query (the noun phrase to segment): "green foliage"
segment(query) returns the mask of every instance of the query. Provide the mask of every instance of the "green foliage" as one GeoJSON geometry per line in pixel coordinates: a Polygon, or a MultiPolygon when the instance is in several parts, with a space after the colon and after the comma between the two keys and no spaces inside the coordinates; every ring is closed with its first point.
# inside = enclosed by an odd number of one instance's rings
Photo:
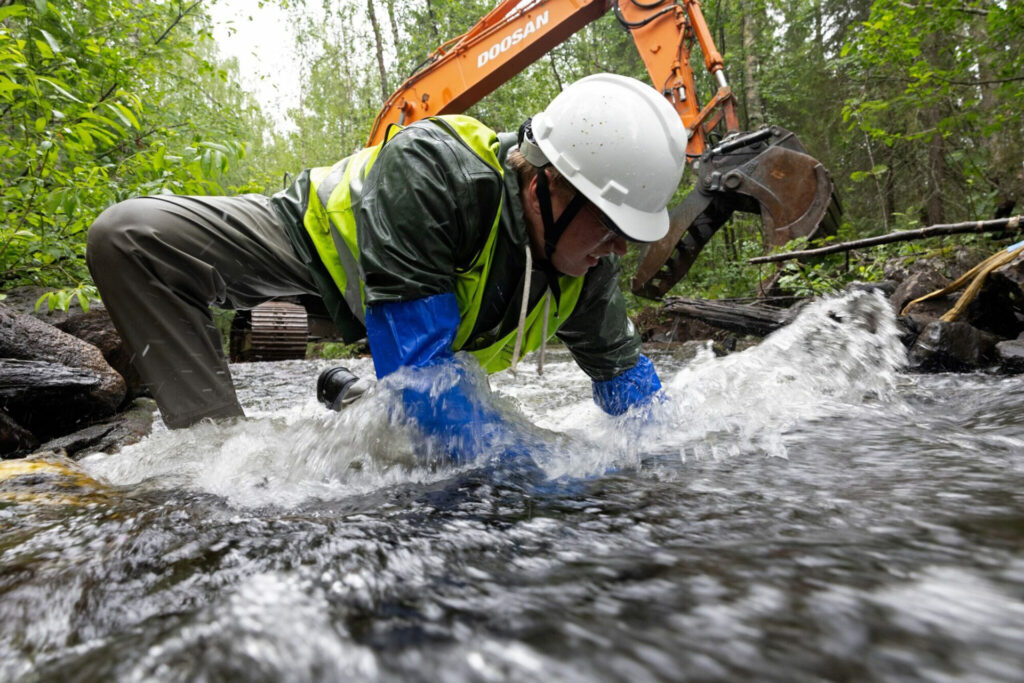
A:
{"type": "Polygon", "coordinates": [[[888,172],[888,167],[883,164],[876,164],[873,168],[867,171],[855,171],[850,174],[851,180],[855,182],[861,182],[870,178],[877,179],[881,177],[888,172]]]}
{"type": "Polygon", "coordinates": [[[84,263],[85,235],[90,224],[105,207],[131,196],[166,192],[198,194],[223,193],[242,177],[231,175],[245,157],[253,131],[256,111],[239,88],[228,93],[228,72],[214,61],[207,23],[197,4],[168,0],[139,3],[132,0],[94,0],[71,4],[40,1],[0,7],[0,274],[0,288],[32,283],[64,288],[47,297],[48,306],[64,308],[70,300],[95,297],[84,263]]]}
{"type": "Polygon", "coordinates": [[[45,302],[49,311],[58,310],[67,312],[73,303],[77,303],[82,311],[88,313],[90,306],[90,301],[99,299],[99,294],[95,286],[90,284],[79,283],[76,287],[62,289],[45,293],[36,302],[34,310],[38,311],[45,302]]]}
{"type": "MultiPolygon", "coordinates": [[[[929,223],[990,217],[998,204],[1021,199],[1024,183],[1019,174],[1023,157],[1020,112],[1024,99],[1024,9],[1020,3],[985,0],[934,0],[912,3],[895,0],[875,0],[869,15],[843,46],[840,62],[852,77],[842,112],[843,125],[853,141],[860,137],[872,171],[855,170],[850,176],[854,181],[880,175],[874,170],[881,166],[891,174],[876,185],[874,200],[884,203],[889,212],[921,210],[929,223]]],[[[865,187],[866,199],[872,199],[869,187],[865,187]]]]}
{"type": "Polygon", "coordinates": [[[882,261],[872,258],[864,261],[856,256],[851,263],[849,258],[839,254],[820,258],[812,262],[788,261],[782,267],[782,274],[779,279],[779,286],[785,291],[798,296],[817,296],[839,292],[851,282],[872,282],[882,279],[882,261]]]}
{"type": "Polygon", "coordinates": [[[312,359],[323,359],[327,360],[348,359],[358,357],[366,352],[366,348],[365,344],[346,344],[338,342],[319,342],[315,343],[310,343],[307,347],[306,357],[312,359]]]}
{"type": "MultiPolygon", "coordinates": [[[[363,147],[384,98],[443,45],[462,34],[493,8],[497,0],[372,0],[376,27],[369,20],[366,0],[260,0],[253,12],[273,1],[288,10],[299,40],[282,51],[302,68],[301,96],[282,127],[268,121],[238,84],[236,65],[218,61],[201,4],[174,0],[82,0],[72,4],[31,0],[3,4],[0,18],[0,289],[31,282],[60,288],[45,303],[56,307],[89,293],[83,258],[86,229],[105,207],[130,196],[166,192],[197,194],[276,191],[302,168],[331,164],[363,147]],[[382,78],[376,59],[378,40],[386,69],[382,78]]],[[[846,212],[841,240],[946,220],[981,219],[1024,198],[1024,130],[1020,125],[1024,85],[1024,3],[995,0],[705,0],[704,11],[740,104],[740,121],[748,125],[777,124],[796,132],[809,152],[831,170],[846,212]]],[[[514,130],[569,82],[600,70],[647,78],[630,34],[607,12],[476,104],[468,112],[500,130],[514,130]]],[[[746,265],[746,258],[764,253],[760,220],[740,213],[712,239],[675,294],[705,298],[749,296],[775,268],[746,265]]],[[[878,278],[883,259],[917,252],[904,245],[786,266],[781,281],[798,292],[826,292],[854,279],[878,278]]],[[[702,102],[716,87],[697,59],[695,67],[702,102]]],[[[630,280],[639,256],[633,251],[624,260],[624,284],[630,280]]]]}

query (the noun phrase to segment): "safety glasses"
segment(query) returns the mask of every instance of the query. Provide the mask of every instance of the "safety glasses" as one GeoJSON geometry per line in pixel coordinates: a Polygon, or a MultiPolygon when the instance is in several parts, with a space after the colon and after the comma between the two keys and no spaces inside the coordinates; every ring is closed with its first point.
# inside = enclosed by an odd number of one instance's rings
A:
{"type": "Polygon", "coordinates": [[[612,220],[592,202],[588,201],[587,208],[609,233],[602,241],[602,243],[607,241],[615,237],[622,237],[630,241],[622,232],[612,220]]]}

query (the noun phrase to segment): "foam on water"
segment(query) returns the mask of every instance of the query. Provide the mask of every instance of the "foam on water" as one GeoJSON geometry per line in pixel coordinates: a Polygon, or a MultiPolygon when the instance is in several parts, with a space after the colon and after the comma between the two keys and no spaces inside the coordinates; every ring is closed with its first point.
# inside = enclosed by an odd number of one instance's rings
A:
{"type": "Polygon", "coordinates": [[[155,639],[136,661],[123,662],[117,677],[128,681],[182,680],[275,680],[284,672],[293,680],[372,680],[378,677],[376,658],[371,650],[354,642],[339,624],[331,622],[327,616],[329,603],[315,585],[290,574],[264,573],[248,577],[221,598],[189,618],[178,620],[155,639]]]}
{"type": "Polygon", "coordinates": [[[678,445],[681,455],[711,456],[751,451],[785,457],[784,432],[797,422],[849,410],[867,401],[884,401],[894,399],[897,376],[906,359],[894,316],[886,301],[878,293],[856,292],[845,296],[820,300],[807,307],[793,323],[771,335],[755,348],[718,359],[706,354],[703,359],[682,369],[665,384],[671,400],[666,402],[652,434],[645,435],[664,446],[678,445]]]}
{"type": "Polygon", "coordinates": [[[726,457],[748,452],[786,457],[785,432],[801,421],[851,410],[866,402],[891,401],[905,357],[894,315],[883,297],[875,293],[857,292],[813,302],[791,323],[748,350],[717,359],[708,347],[673,376],[662,375],[665,400],[618,418],[607,417],[588,399],[580,399],[541,418],[542,426],[573,434],[593,447],[580,449],[557,461],[544,463],[549,473],[585,476],[613,466],[638,466],[646,455],[676,453],[681,457],[726,457]]]}
{"type": "MultiPolygon", "coordinates": [[[[681,457],[719,457],[750,453],[786,456],[784,433],[797,422],[891,397],[904,358],[894,318],[884,298],[874,293],[858,292],[813,303],[792,323],[749,350],[717,359],[708,349],[672,376],[663,373],[664,395],[656,404],[617,418],[604,415],[590,400],[589,381],[571,362],[550,365],[545,375],[498,376],[493,393],[479,372],[467,374],[479,397],[507,415],[536,447],[533,457],[548,476],[594,477],[610,469],[639,466],[651,454],[677,454],[681,457]],[[553,406],[549,397],[561,394],[564,400],[553,406]]],[[[200,423],[190,429],[159,433],[112,456],[95,456],[83,461],[90,472],[115,484],[134,485],[146,481],[160,487],[178,486],[223,496],[238,505],[293,505],[310,498],[329,498],[360,493],[402,482],[434,481],[452,475],[454,467],[421,461],[422,444],[416,431],[395,418],[398,392],[406,385],[438,394],[455,382],[454,376],[407,373],[387,381],[341,413],[327,412],[313,400],[232,423],[200,423]]]]}
{"type": "Polygon", "coordinates": [[[417,467],[412,430],[389,419],[390,396],[374,391],[342,413],[328,411],[312,400],[274,414],[227,422],[203,422],[183,430],[163,431],[114,455],[92,456],[81,461],[92,474],[118,486],[146,484],[162,488],[174,486],[220,495],[239,506],[283,505],[288,507],[310,498],[330,498],[361,493],[399,482],[434,480],[450,474],[445,469],[417,467]]]}

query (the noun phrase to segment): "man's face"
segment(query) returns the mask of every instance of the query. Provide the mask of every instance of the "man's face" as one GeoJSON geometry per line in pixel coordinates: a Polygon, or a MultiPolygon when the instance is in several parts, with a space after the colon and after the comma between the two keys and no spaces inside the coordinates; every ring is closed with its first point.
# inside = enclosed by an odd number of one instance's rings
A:
{"type": "MultiPolygon", "coordinates": [[[[608,229],[601,218],[600,213],[589,201],[577,214],[557,243],[552,259],[552,264],[559,272],[572,276],[582,276],[591,268],[597,265],[599,259],[610,254],[625,254],[627,250],[626,240],[608,229]]],[[[555,208],[556,217],[559,209],[555,208]]]]}
{"type": "MultiPolygon", "coordinates": [[[[627,241],[606,227],[600,211],[588,201],[574,218],[562,235],[557,244],[551,260],[554,267],[561,273],[572,276],[581,276],[598,263],[599,258],[612,254],[624,254],[627,249],[627,241]]],[[[572,193],[563,191],[555,191],[551,196],[553,218],[557,221],[572,199],[572,193]]],[[[533,194],[527,214],[532,214],[534,223],[537,227],[539,244],[544,244],[539,233],[543,233],[536,194],[536,181],[534,180],[530,188],[533,194]]]]}

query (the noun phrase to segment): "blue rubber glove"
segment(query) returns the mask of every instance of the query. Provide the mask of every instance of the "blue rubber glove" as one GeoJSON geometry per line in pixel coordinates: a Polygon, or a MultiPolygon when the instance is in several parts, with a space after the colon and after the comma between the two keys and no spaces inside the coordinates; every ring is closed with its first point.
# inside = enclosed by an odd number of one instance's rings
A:
{"type": "Polygon", "coordinates": [[[609,380],[593,382],[593,396],[595,401],[606,413],[616,416],[621,415],[631,408],[648,404],[662,387],[653,363],[645,356],[641,354],[636,365],[631,369],[609,380]]]}
{"type": "Polygon", "coordinates": [[[487,402],[486,390],[467,367],[453,356],[452,346],[460,321],[456,297],[451,292],[416,300],[372,305],[366,310],[366,328],[377,377],[381,379],[404,367],[410,369],[401,373],[401,394],[405,416],[415,422],[421,431],[431,439],[434,448],[453,462],[464,463],[483,455],[505,459],[528,457],[529,448],[524,442],[525,430],[518,429],[487,402]]]}

